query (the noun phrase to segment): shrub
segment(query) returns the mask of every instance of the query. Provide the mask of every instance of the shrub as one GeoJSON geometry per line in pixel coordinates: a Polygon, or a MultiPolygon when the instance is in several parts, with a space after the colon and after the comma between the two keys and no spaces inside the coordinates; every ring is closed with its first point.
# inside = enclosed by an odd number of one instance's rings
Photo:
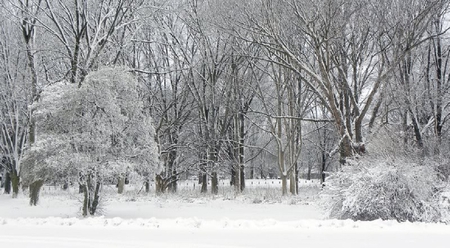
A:
{"type": "Polygon", "coordinates": [[[438,201],[436,196],[438,192],[436,185],[439,181],[433,165],[397,159],[372,160],[368,157],[357,161],[350,162],[350,166],[345,166],[342,171],[335,173],[328,178],[322,197],[325,202],[327,214],[332,218],[360,220],[390,219],[394,219],[398,221],[438,221],[440,217],[440,212],[437,206],[438,201]]]}

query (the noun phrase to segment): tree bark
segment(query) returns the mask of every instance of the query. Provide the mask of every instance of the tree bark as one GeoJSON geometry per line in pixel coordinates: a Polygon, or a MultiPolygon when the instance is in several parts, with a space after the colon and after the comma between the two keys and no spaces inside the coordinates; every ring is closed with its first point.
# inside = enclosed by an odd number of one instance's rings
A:
{"type": "Polygon", "coordinates": [[[88,215],[89,201],[89,197],[88,186],[86,184],[82,185],[80,184],[81,191],[82,191],[84,196],[82,212],[83,217],[86,217],[88,215]]]}
{"type": "Polygon", "coordinates": [[[42,180],[37,180],[30,184],[29,188],[30,200],[30,204],[31,206],[35,206],[38,204],[39,200],[39,196],[41,188],[43,185],[44,181],[42,180]]]}
{"type": "Polygon", "coordinates": [[[97,182],[95,186],[94,196],[92,202],[91,206],[90,207],[90,215],[94,215],[96,213],[100,200],[100,193],[101,183],[99,182],[97,182]]]}
{"type": "Polygon", "coordinates": [[[125,182],[125,178],[122,176],[118,178],[118,194],[122,194],[124,192],[125,182]]]}
{"type": "Polygon", "coordinates": [[[10,174],[12,190],[13,192],[12,196],[13,198],[17,198],[19,192],[20,178],[18,174],[17,176],[17,171],[14,169],[12,173],[10,174]]]}
{"type": "Polygon", "coordinates": [[[4,186],[4,190],[5,194],[10,194],[11,192],[11,179],[10,174],[8,171],[6,174],[5,172],[4,186]]]}
{"type": "Polygon", "coordinates": [[[202,183],[201,189],[201,193],[207,193],[208,183],[207,175],[206,172],[203,172],[200,178],[201,178],[201,185],[202,183]]]}
{"type": "Polygon", "coordinates": [[[296,187],[297,181],[297,179],[295,175],[295,171],[292,171],[290,175],[290,193],[293,195],[297,195],[298,191],[298,188],[296,187]]]}
{"type": "Polygon", "coordinates": [[[282,195],[285,196],[287,195],[287,176],[283,174],[281,174],[282,188],[282,195]]]}
{"type": "Polygon", "coordinates": [[[155,191],[157,195],[159,195],[165,192],[165,188],[164,181],[161,175],[157,174],[155,177],[155,191]]]}
{"type": "Polygon", "coordinates": [[[212,172],[211,179],[211,193],[214,194],[218,194],[218,177],[217,172],[212,172]]]}
{"type": "Polygon", "coordinates": [[[100,181],[94,182],[92,176],[93,175],[88,175],[87,181],[82,185],[83,189],[84,197],[83,203],[82,212],[83,217],[87,217],[89,215],[93,215],[97,212],[100,201],[100,193],[101,187],[102,185],[100,181]]]}
{"type": "Polygon", "coordinates": [[[149,180],[146,180],[145,183],[145,192],[148,193],[150,192],[150,184],[149,180]]]}

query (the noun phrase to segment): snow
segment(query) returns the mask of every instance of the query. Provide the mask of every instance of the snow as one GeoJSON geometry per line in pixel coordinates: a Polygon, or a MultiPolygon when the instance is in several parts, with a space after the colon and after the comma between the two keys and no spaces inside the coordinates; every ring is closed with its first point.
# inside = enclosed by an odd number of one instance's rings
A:
{"type": "Polygon", "coordinates": [[[54,192],[48,188],[42,195],[40,205],[36,207],[29,207],[27,198],[22,195],[17,199],[12,199],[7,195],[0,195],[0,246],[45,248],[52,247],[94,247],[98,248],[115,247],[209,247],[217,248],[226,247],[279,247],[284,246],[325,248],[334,247],[429,247],[448,247],[448,238],[450,234],[450,226],[437,223],[400,223],[393,221],[356,222],[348,220],[324,220],[315,201],[317,191],[313,190],[304,191],[303,196],[292,198],[273,197],[264,199],[264,194],[256,191],[242,196],[225,195],[213,196],[200,196],[187,192],[174,195],[159,196],[139,194],[135,191],[119,196],[109,197],[103,207],[103,216],[82,219],[79,215],[79,194],[54,192]],[[255,198],[262,199],[261,203],[254,203],[255,198]]]}

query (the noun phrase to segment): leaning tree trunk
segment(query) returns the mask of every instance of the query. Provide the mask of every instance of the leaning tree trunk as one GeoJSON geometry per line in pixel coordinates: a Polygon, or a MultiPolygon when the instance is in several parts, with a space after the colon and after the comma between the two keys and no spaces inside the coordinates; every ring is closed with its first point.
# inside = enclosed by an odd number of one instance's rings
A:
{"type": "Polygon", "coordinates": [[[94,215],[96,213],[99,203],[100,197],[99,192],[100,194],[101,183],[99,182],[97,182],[95,186],[95,189],[93,197],[92,202],[90,205],[90,210],[89,208],[90,215],[94,215]]]}

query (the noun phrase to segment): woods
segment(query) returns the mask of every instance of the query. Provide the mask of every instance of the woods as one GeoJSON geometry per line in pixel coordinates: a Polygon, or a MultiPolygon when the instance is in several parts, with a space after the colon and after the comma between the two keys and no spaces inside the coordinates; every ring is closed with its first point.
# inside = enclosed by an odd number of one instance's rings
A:
{"type": "MultiPolygon", "coordinates": [[[[392,169],[390,175],[373,173],[373,183],[398,173],[402,184],[412,188],[405,164],[410,164],[431,190],[417,198],[428,202],[430,193],[441,191],[450,174],[449,145],[449,83],[448,0],[377,1],[373,0],[253,0],[249,1],[179,0],[162,1],[124,0],[57,0],[5,0],[0,5],[0,163],[5,193],[19,194],[20,186],[30,193],[32,206],[38,204],[39,188],[44,184],[77,185],[84,196],[83,215],[94,214],[103,184],[118,184],[120,193],[129,177],[148,191],[153,183],[158,194],[177,191],[177,181],[196,178],[201,185],[198,190],[204,193],[218,194],[219,180],[227,179],[237,194],[245,192],[245,179],[276,177],[282,181],[281,195],[298,195],[298,177],[318,174],[326,190],[334,186],[353,191],[363,187],[364,168],[379,170],[392,169]],[[350,177],[353,184],[339,184],[339,177],[350,177]],[[429,180],[427,173],[439,175],[429,180]]],[[[351,216],[351,209],[339,216],[351,216]]],[[[401,216],[405,221],[417,218],[401,216]]]]}

